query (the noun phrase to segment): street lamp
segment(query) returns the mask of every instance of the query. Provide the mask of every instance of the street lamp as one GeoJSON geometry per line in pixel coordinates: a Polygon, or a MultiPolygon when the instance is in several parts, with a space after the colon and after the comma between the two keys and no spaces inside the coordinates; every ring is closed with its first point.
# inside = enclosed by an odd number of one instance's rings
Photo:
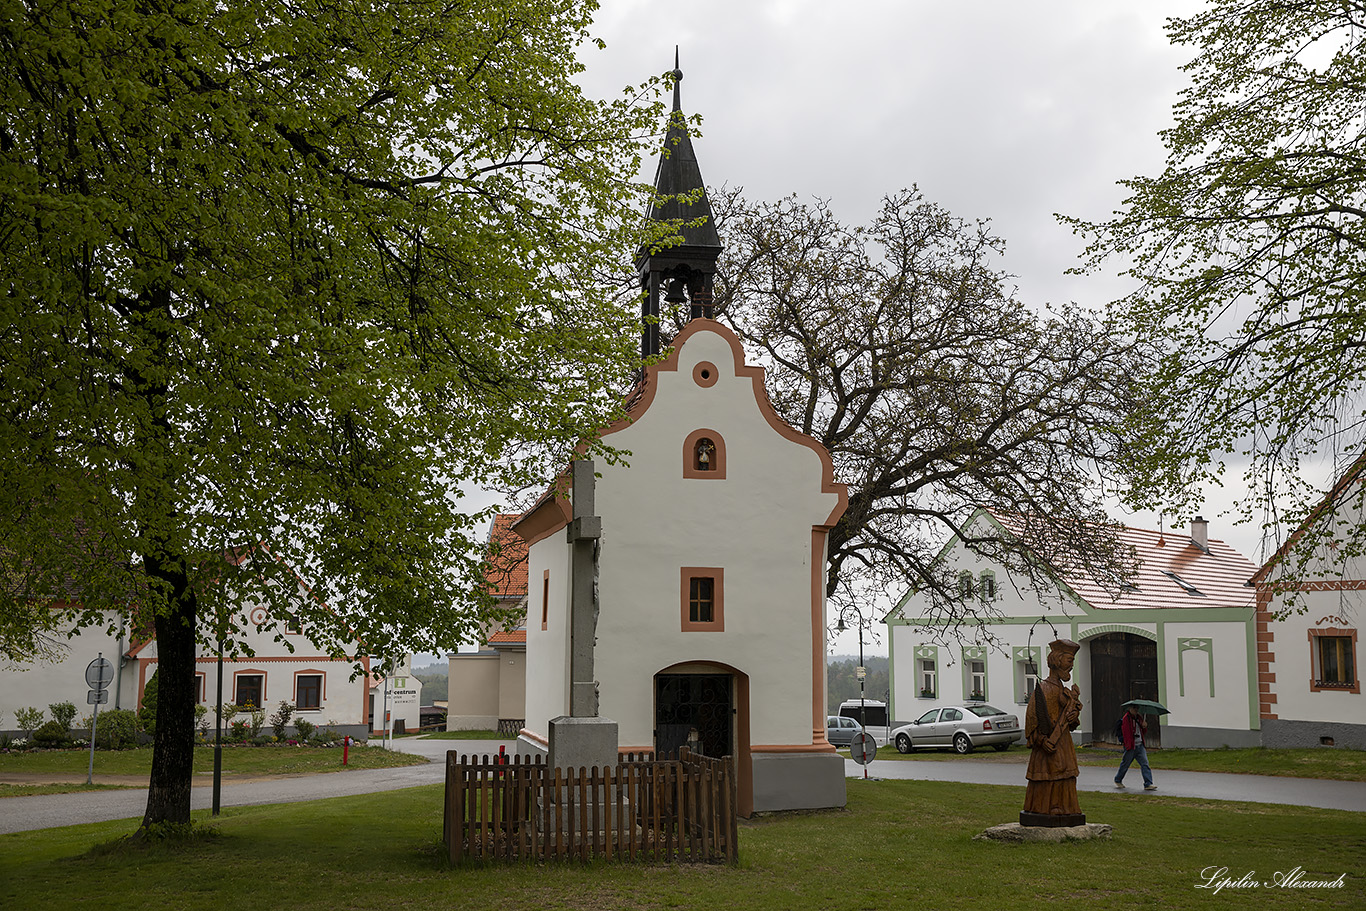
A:
{"type": "MultiPolygon", "coordinates": [[[[858,609],[854,608],[858,621],[859,645],[859,661],[856,673],[860,690],[860,725],[866,734],[866,716],[865,693],[866,668],[864,664],[863,643],[863,626],[861,613],[858,609]]],[[[837,632],[845,632],[847,628],[844,618],[844,612],[841,611],[837,626],[837,632]]]]}

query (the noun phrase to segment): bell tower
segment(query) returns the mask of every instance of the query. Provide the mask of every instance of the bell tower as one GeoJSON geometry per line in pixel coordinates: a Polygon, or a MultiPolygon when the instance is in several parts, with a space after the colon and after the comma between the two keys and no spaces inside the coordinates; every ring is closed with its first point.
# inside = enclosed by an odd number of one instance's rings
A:
{"type": "Polygon", "coordinates": [[[722,248],[680,101],[680,84],[683,77],[676,50],[672,114],[655,180],[655,195],[646,217],[655,222],[681,221],[678,231],[683,242],[667,248],[643,246],[635,259],[644,295],[642,305],[642,357],[657,355],[660,350],[658,322],[661,295],[671,304],[689,303],[689,318],[712,318],[713,282],[717,260],[722,248]]]}

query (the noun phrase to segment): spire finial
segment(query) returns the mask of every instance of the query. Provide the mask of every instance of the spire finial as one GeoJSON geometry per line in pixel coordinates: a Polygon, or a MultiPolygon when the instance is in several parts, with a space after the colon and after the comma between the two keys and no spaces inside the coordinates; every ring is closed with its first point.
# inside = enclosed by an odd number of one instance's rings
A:
{"type": "Polygon", "coordinates": [[[674,78],[673,111],[677,112],[681,110],[680,89],[680,85],[683,75],[679,63],[679,48],[676,44],[675,51],[675,67],[672,74],[674,78]]]}

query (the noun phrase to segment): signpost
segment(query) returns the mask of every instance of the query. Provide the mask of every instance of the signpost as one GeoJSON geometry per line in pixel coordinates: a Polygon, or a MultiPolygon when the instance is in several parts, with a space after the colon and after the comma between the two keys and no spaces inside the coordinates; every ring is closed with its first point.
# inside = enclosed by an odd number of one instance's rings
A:
{"type": "Polygon", "coordinates": [[[90,736],[90,754],[87,784],[93,784],[93,762],[99,705],[108,703],[108,684],[114,680],[114,669],[112,663],[102,657],[101,651],[97,658],[88,665],[85,672],[86,683],[92,688],[87,695],[87,704],[94,706],[90,736]]]}
{"type": "Polygon", "coordinates": [[[877,745],[875,738],[866,732],[861,731],[852,738],[850,748],[851,758],[856,762],[866,767],[876,757],[877,745]]]}

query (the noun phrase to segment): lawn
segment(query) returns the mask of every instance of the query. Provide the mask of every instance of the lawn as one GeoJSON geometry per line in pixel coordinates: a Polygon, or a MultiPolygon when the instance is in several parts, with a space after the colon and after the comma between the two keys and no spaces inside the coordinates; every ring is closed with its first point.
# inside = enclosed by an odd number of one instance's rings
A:
{"type": "MultiPolygon", "coordinates": [[[[1249,748],[1204,750],[1188,749],[1154,749],[1149,751],[1149,761],[1154,770],[1168,770],[1235,773],[1355,781],[1366,781],[1366,750],[1319,748],[1287,749],[1249,748]]],[[[966,756],[960,756],[951,750],[917,750],[909,754],[901,754],[892,746],[879,748],[876,759],[881,760],[928,760],[933,761],[1025,763],[1030,753],[1025,746],[1015,745],[1007,752],[999,753],[992,749],[979,749],[966,756]]],[[[1123,752],[1113,749],[1080,747],[1077,751],[1079,765],[1118,767],[1123,752]]]]}
{"type": "Polygon", "coordinates": [[[747,911],[1081,907],[1092,909],[1258,907],[1258,911],[1365,908],[1366,814],[1119,794],[1084,794],[1087,818],[1116,827],[1111,841],[1049,845],[1012,845],[972,840],[973,834],[1017,816],[1023,789],[935,782],[850,780],[848,809],[741,821],[739,865],[730,868],[598,863],[446,868],[440,847],[441,789],[436,786],[308,803],[227,809],[216,823],[219,836],[176,848],[159,847],[133,856],[88,853],[91,847],[131,831],[133,820],[0,836],[0,906],[46,911],[87,906],[108,909],[210,907],[227,911],[281,908],[322,910],[496,908],[502,911],[557,909],[648,911],[679,908],[743,908],[747,911]],[[1341,889],[1292,890],[1266,884],[1298,867],[1311,880],[1345,879],[1341,889]],[[1256,890],[1199,888],[1220,867],[1228,878],[1262,882],[1256,890]]]}
{"type": "MultiPolygon", "coordinates": [[[[237,778],[342,771],[342,747],[278,747],[224,746],[222,753],[223,775],[237,778]]],[[[88,749],[0,753],[0,774],[61,776],[85,781],[91,760],[88,749]]],[[[153,749],[143,748],[119,751],[95,751],[94,777],[97,784],[103,776],[149,776],[153,749]]],[[[398,767],[425,762],[423,757],[375,747],[353,745],[348,752],[346,768],[363,769],[398,767]]],[[[214,764],[214,748],[210,746],[196,746],[194,761],[195,774],[212,774],[214,764]]]]}

